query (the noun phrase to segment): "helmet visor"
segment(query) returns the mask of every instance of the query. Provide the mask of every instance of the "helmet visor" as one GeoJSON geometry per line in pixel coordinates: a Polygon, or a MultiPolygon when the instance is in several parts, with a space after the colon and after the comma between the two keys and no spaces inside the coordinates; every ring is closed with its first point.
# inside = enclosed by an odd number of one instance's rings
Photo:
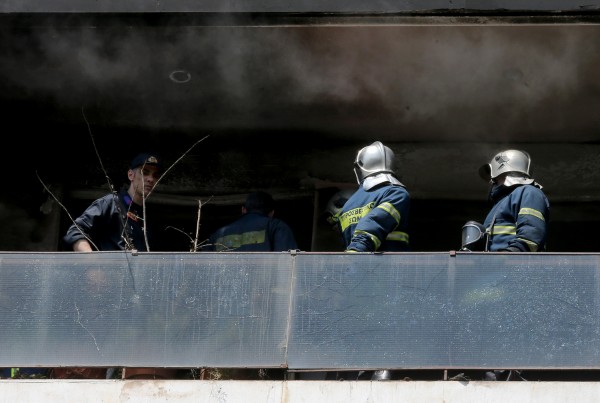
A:
{"type": "Polygon", "coordinates": [[[481,224],[474,222],[469,222],[462,227],[461,244],[463,249],[475,244],[481,240],[482,240],[484,236],[485,230],[481,224]]]}

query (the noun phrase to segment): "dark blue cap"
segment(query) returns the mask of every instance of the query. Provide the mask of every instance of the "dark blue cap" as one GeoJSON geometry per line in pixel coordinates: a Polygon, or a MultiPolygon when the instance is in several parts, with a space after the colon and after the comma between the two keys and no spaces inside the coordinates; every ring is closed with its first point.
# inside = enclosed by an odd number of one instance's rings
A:
{"type": "Polygon", "coordinates": [[[140,153],[131,161],[130,168],[133,169],[142,166],[147,165],[151,165],[156,166],[159,170],[163,170],[162,160],[157,154],[151,153],[140,153]]]}

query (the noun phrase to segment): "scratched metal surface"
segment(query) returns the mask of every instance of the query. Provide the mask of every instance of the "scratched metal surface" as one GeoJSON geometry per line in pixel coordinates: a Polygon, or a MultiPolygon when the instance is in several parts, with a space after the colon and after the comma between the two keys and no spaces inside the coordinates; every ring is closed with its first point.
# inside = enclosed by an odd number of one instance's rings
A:
{"type": "Polygon", "coordinates": [[[0,253],[0,367],[61,366],[270,367],[287,366],[292,369],[481,368],[600,369],[600,256],[596,254],[530,254],[458,253],[454,257],[447,253],[365,254],[324,253],[148,253],[135,256],[122,252],[72,253],[0,253]]]}
{"type": "Polygon", "coordinates": [[[96,365],[199,367],[203,366],[242,367],[247,365],[261,367],[278,367],[284,363],[292,261],[288,254],[201,254],[184,253],[174,254],[147,253],[136,256],[120,252],[103,252],[84,254],[70,252],[30,254],[0,253],[0,324],[0,366],[53,366],[96,365]]]}
{"type": "Polygon", "coordinates": [[[290,368],[302,369],[319,368],[347,369],[406,368],[434,369],[439,368],[600,368],[600,277],[598,255],[580,255],[460,253],[454,258],[446,254],[407,254],[394,256],[368,255],[343,255],[328,259],[317,256],[299,256],[297,261],[288,362],[290,368]]]}

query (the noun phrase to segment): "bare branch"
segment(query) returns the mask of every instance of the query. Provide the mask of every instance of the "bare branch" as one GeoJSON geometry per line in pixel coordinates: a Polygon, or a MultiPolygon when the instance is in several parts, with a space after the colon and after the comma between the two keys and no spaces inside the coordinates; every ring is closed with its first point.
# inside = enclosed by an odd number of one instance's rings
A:
{"type": "Polygon", "coordinates": [[[176,160],[160,177],[155,184],[155,185],[151,191],[150,191],[146,197],[149,197],[158,184],[167,173],[182,159],[198,144],[210,136],[208,135],[197,141],[176,160]]]}
{"type": "Polygon", "coordinates": [[[42,180],[36,171],[36,175],[38,179],[44,188],[52,197],[58,204],[66,213],[71,221],[81,233],[90,244],[91,245],[97,250],[99,250],[99,249],[94,243],[84,232],[78,225],[75,220],[70,214],[67,209],[58,199],[51,191],[42,180]]]}
{"type": "MultiPolygon", "coordinates": [[[[201,200],[198,200],[198,210],[197,217],[196,230],[195,237],[192,244],[192,251],[196,252],[201,244],[198,243],[198,240],[200,225],[201,212],[202,204],[201,200]]],[[[212,198],[212,195],[207,202],[203,204],[205,204],[209,203],[212,198]]]]}
{"type": "Polygon", "coordinates": [[[197,251],[198,245],[198,240],[200,224],[201,212],[202,204],[201,200],[198,200],[198,211],[197,216],[196,231],[194,240],[193,244],[193,248],[192,251],[197,251]]]}
{"type": "Polygon", "coordinates": [[[84,109],[82,106],[82,112],[83,118],[87,126],[94,150],[98,159],[101,169],[104,174],[108,184],[111,192],[115,193],[116,192],[111,180],[103,164],[103,162],[96,145],[94,137],[92,133],[91,128],[85,114],[84,109]]]}
{"type": "Polygon", "coordinates": [[[217,246],[222,248],[218,251],[220,252],[225,252],[232,251],[236,250],[236,248],[232,248],[227,246],[227,245],[220,243],[214,243],[215,249],[217,249],[217,246]]]}
{"type": "Polygon", "coordinates": [[[201,247],[207,244],[208,240],[209,239],[205,239],[204,241],[197,243],[197,245],[194,250],[190,250],[193,252],[196,252],[201,249],[201,247]]]}
{"type": "Polygon", "coordinates": [[[177,228],[172,226],[168,226],[164,228],[167,229],[173,229],[185,235],[190,240],[190,244],[192,245],[190,249],[190,252],[196,252],[199,248],[201,246],[207,242],[208,240],[203,241],[199,243],[195,240],[188,234],[180,229],[177,228]]]}
{"type": "MultiPolygon", "coordinates": [[[[88,121],[85,115],[84,109],[82,106],[82,114],[87,126],[92,143],[101,168],[106,178],[109,187],[112,194],[115,199],[115,204],[120,217],[121,217],[123,230],[120,237],[125,241],[127,251],[130,250],[136,249],[128,233],[126,223],[129,211],[132,206],[128,206],[127,213],[123,214],[117,192],[104,166],[88,121]]],[[[167,173],[182,159],[198,144],[210,136],[208,135],[197,141],[182,154],[160,177],[156,182],[152,190],[149,191],[148,194],[143,193],[142,196],[143,233],[146,250],[150,251],[148,236],[147,231],[146,200],[151,194],[158,184],[167,173]]],[[[193,241],[194,249],[197,245],[197,233],[196,235],[196,240],[193,241]]],[[[142,182],[144,181],[143,176],[143,166],[142,169],[142,182]]],[[[199,228],[199,221],[197,225],[199,228]]]]}
{"type": "MultiPolygon", "coordinates": [[[[142,205],[144,227],[143,228],[144,239],[146,246],[146,250],[150,252],[150,248],[147,233],[147,227],[146,208],[145,201],[151,194],[156,187],[164,176],[182,159],[198,144],[209,136],[208,135],[197,141],[187,150],[161,175],[147,195],[145,194],[145,190],[143,190],[142,201],[142,205]]],[[[142,169],[142,181],[144,180],[143,177],[143,166],[142,169]]],[[[195,242],[194,245],[195,248],[195,242]]]]}
{"type": "Polygon", "coordinates": [[[192,244],[193,240],[194,241],[192,237],[188,234],[182,230],[178,228],[172,226],[168,226],[164,228],[167,229],[172,229],[177,231],[187,236],[192,244]]]}
{"type": "MultiPolygon", "coordinates": [[[[92,131],[82,106],[82,115],[87,126],[89,135],[96,155],[103,173],[105,176],[110,191],[113,196],[114,202],[121,221],[122,227],[121,237],[124,241],[126,250],[134,250],[135,248],[134,244],[127,231],[126,220],[127,222],[127,215],[129,212],[130,207],[129,205],[127,211],[124,215],[121,208],[121,204],[119,201],[118,194],[105,168],[97,147],[95,141],[92,131]]],[[[145,235],[145,228],[144,233],[145,235]]]]}
{"type": "Polygon", "coordinates": [[[142,202],[143,228],[144,242],[145,240],[146,249],[149,253],[150,249],[147,233],[147,226],[146,207],[146,203],[145,205],[146,198],[144,184],[144,179],[143,168],[142,171],[142,202]]]}
{"type": "MultiPolygon", "coordinates": [[[[207,240],[200,242],[198,241],[200,225],[201,211],[202,205],[203,205],[202,201],[198,199],[198,209],[196,226],[195,237],[193,238],[189,235],[183,231],[177,228],[171,226],[167,226],[166,229],[171,228],[185,234],[189,238],[191,243],[191,247],[190,252],[194,252],[198,251],[200,246],[201,246],[207,242],[207,240]]],[[[212,198],[212,195],[207,202],[203,204],[208,204],[212,198]]]]}

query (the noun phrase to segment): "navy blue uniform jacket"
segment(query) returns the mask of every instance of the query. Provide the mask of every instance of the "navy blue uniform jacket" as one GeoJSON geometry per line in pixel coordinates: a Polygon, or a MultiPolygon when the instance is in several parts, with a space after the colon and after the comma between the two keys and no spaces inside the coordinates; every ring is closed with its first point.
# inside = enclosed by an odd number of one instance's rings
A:
{"type": "Polygon", "coordinates": [[[498,200],[487,216],[483,225],[490,234],[489,251],[500,251],[504,250],[528,252],[544,251],[546,247],[547,228],[550,214],[550,203],[541,189],[533,185],[517,185],[509,194],[498,200]]]}
{"type": "Polygon", "coordinates": [[[216,231],[210,236],[209,243],[203,250],[230,251],[283,251],[298,249],[292,230],[286,223],[279,219],[270,217],[266,215],[254,212],[248,212],[232,223],[221,228],[216,231]]]}
{"type": "MultiPolygon", "coordinates": [[[[76,225],[72,224],[62,240],[71,247],[77,240],[88,237],[97,247],[101,251],[121,250],[132,249],[126,246],[125,236],[129,237],[133,247],[139,251],[147,251],[143,230],[143,208],[131,200],[126,190],[121,190],[117,195],[109,194],[94,201],[75,221],[76,225]],[[125,224],[126,231],[123,230],[125,224]]],[[[148,231],[149,243],[152,248],[152,233],[148,231]]]]}
{"type": "Polygon", "coordinates": [[[386,183],[372,188],[367,191],[361,186],[348,200],[337,217],[346,246],[346,251],[368,252],[381,251],[409,251],[408,219],[410,206],[409,192],[402,186],[386,183]]]}

